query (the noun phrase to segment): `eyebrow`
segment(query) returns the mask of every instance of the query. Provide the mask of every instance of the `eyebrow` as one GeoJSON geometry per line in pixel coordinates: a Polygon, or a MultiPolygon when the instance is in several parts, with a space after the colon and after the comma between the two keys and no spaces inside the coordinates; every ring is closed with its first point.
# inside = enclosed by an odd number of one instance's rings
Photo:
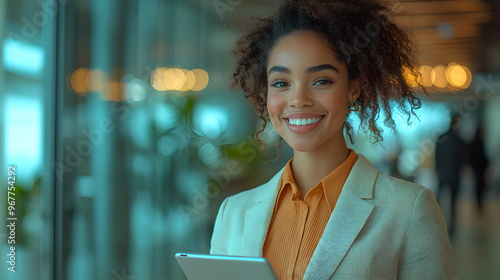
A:
{"type": "MultiPolygon", "coordinates": [[[[324,70],[331,70],[335,71],[339,73],[339,71],[337,68],[330,64],[323,64],[321,65],[313,66],[306,69],[306,73],[308,74],[324,70]]],[[[271,74],[273,72],[277,72],[282,73],[289,74],[292,72],[287,67],[279,66],[274,66],[269,70],[269,74],[271,74]]]]}
{"type": "Polygon", "coordinates": [[[339,73],[339,70],[337,68],[330,64],[323,64],[321,65],[310,67],[306,69],[306,73],[311,74],[309,73],[317,72],[323,70],[331,70],[335,71],[339,73]]]}
{"type": "Polygon", "coordinates": [[[274,66],[269,70],[269,74],[273,72],[277,72],[282,73],[289,74],[291,73],[289,69],[285,67],[281,66],[274,66]]]}

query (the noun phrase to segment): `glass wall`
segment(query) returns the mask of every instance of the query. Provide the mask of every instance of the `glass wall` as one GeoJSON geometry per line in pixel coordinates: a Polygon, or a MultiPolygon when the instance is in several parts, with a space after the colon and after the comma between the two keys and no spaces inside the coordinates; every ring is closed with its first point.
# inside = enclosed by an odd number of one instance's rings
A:
{"type": "Polygon", "coordinates": [[[136,276],[142,279],[184,279],[173,255],[180,251],[206,253],[209,249],[209,240],[216,211],[220,202],[228,193],[236,191],[240,182],[246,187],[250,173],[262,160],[256,157],[255,141],[251,138],[255,125],[252,112],[243,99],[229,90],[230,64],[226,58],[236,35],[221,22],[211,2],[203,1],[73,1],[64,6],[64,16],[60,20],[63,49],[59,53],[61,104],[57,127],[60,144],[54,167],[58,186],[58,223],[63,225],[57,233],[60,237],[57,241],[59,269],[55,275],[68,279],[105,279],[136,276]]]}
{"type": "MultiPolygon", "coordinates": [[[[2,81],[3,137],[2,179],[6,182],[9,163],[16,165],[17,189],[18,216],[16,262],[21,265],[15,273],[9,273],[3,261],[1,273],[11,279],[143,279],[185,279],[173,255],[177,252],[207,253],[215,214],[222,199],[228,195],[262,182],[283,164],[284,160],[266,164],[259,144],[252,138],[257,124],[253,112],[241,95],[230,90],[231,62],[228,58],[238,32],[237,28],[228,26],[232,11],[242,2],[176,1],[62,1],[2,2],[3,58],[2,81]]],[[[2,200],[2,210],[7,207],[7,200],[2,200]]],[[[8,244],[2,244],[2,250],[8,252],[8,244]]],[[[268,133],[268,141],[276,136],[268,133]]]]}
{"type": "MultiPolygon", "coordinates": [[[[261,125],[241,93],[231,90],[232,59],[230,52],[244,25],[243,20],[267,13],[276,4],[258,0],[100,0],[62,0],[14,1],[0,0],[0,126],[0,181],[0,218],[8,224],[15,221],[15,229],[3,226],[0,230],[1,246],[0,279],[114,279],[185,279],[174,257],[175,252],[207,253],[215,215],[222,200],[227,196],[264,182],[285,164],[292,154],[288,147],[280,148],[281,157],[273,162],[279,137],[270,127],[260,137],[267,142],[268,157],[261,152],[265,148],[254,139],[254,133],[261,125]],[[15,176],[15,188],[8,189],[15,176]],[[10,242],[13,238],[16,243],[13,251],[10,242]]],[[[398,136],[386,129],[383,143],[370,145],[363,129],[357,131],[355,149],[385,172],[414,181],[437,191],[434,167],[434,147],[438,136],[448,129],[451,115],[459,113],[466,119],[461,129],[468,142],[479,123],[485,124],[487,154],[491,159],[500,158],[500,131],[496,123],[500,99],[496,71],[480,73],[472,68],[473,80],[467,89],[448,91],[430,87],[432,98],[422,96],[424,104],[412,126],[408,126],[403,118],[397,120],[398,136]]],[[[500,171],[492,169],[490,182],[500,182],[500,171]]]]}
{"type": "Polygon", "coordinates": [[[49,1],[0,1],[0,136],[0,177],[2,189],[0,191],[0,215],[3,225],[0,230],[1,248],[0,279],[51,279],[53,263],[53,183],[51,177],[52,172],[49,166],[55,150],[54,139],[54,120],[53,115],[55,111],[53,81],[52,51],[55,47],[54,40],[54,26],[55,12],[49,1]]]}

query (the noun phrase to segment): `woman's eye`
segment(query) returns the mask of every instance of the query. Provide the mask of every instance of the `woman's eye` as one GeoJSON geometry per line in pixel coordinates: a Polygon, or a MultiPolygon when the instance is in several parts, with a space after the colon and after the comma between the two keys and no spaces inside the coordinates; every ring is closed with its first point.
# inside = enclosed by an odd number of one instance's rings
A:
{"type": "Polygon", "coordinates": [[[321,79],[317,81],[313,84],[316,85],[327,85],[332,83],[332,81],[328,79],[321,79]]]}
{"type": "Polygon", "coordinates": [[[272,83],[271,86],[274,87],[279,88],[286,87],[289,85],[286,82],[282,81],[276,81],[272,83]]]}

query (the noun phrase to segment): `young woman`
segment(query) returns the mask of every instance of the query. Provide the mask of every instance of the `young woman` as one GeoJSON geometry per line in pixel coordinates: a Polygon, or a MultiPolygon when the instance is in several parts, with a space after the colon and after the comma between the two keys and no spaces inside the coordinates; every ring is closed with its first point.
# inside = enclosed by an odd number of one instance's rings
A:
{"type": "Polygon", "coordinates": [[[253,103],[260,118],[264,120],[264,126],[270,120],[275,129],[294,151],[293,158],[267,183],[227,198],[220,207],[212,237],[211,254],[249,256],[262,256],[268,259],[280,279],[451,279],[450,249],[444,220],[432,192],[426,188],[382,174],[362,156],[347,148],[343,131],[351,138],[352,127],[349,123],[349,114],[358,114],[361,121],[376,141],[381,139],[381,130],[376,121],[383,110],[385,114],[385,123],[393,127],[392,109],[395,105],[409,115],[420,106],[420,102],[404,75],[404,69],[412,69],[412,48],[406,33],[390,21],[388,8],[376,1],[331,0],[288,0],[281,5],[273,16],[256,21],[254,27],[239,40],[234,52],[238,59],[234,76],[235,82],[253,103]]]}

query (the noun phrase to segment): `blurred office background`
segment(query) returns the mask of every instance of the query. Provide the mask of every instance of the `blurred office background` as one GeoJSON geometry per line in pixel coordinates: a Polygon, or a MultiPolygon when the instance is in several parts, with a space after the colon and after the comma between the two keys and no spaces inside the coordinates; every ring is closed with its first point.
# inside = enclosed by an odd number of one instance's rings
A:
{"type": "MultiPolygon", "coordinates": [[[[219,205],[226,196],[264,182],[286,162],[292,153],[286,147],[280,148],[281,156],[277,161],[267,162],[276,155],[277,135],[269,128],[261,137],[268,143],[267,156],[262,153],[263,147],[252,137],[260,124],[240,92],[231,90],[230,81],[233,61],[229,53],[245,25],[244,20],[269,13],[277,1],[256,0],[21,0],[0,0],[0,182],[0,219],[7,221],[7,166],[16,165],[16,273],[8,271],[8,228],[0,226],[0,279],[68,279],[72,280],[185,279],[173,255],[177,252],[207,253],[214,219],[219,205]]],[[[500,0],[461,0],[457,1],[409,1],[393,2],[396,20],[412,30],[418,43],[422,77],[430,96],[422,95],[423,107],[410,127],[404,118],[397,119],[397,135],[387,129],[382,143],[371,145],[361,129],[357,133],[354,148],[385,172],[419,183],[440,193],[435,168],[435,149],[438,137],[449,129],[452,116],[459,116],[458,133],[467,146],[454,152],[466,155],[479,154],[474,138],[478,129],[483,128],[484,153],[489,165],[481,175],[468,155],[458,175],[460,180],[454,234],[451,238],[455,272],[459,279],[499,279],[500,273],[500,53],[500,0]],[[482,208],[477,207],[475,192],[477,176],[485,177],[484,203],[482,208]]],[[[443,189],[440,202],[447,220],[451,219],[451,191],[443,189]]]]}

